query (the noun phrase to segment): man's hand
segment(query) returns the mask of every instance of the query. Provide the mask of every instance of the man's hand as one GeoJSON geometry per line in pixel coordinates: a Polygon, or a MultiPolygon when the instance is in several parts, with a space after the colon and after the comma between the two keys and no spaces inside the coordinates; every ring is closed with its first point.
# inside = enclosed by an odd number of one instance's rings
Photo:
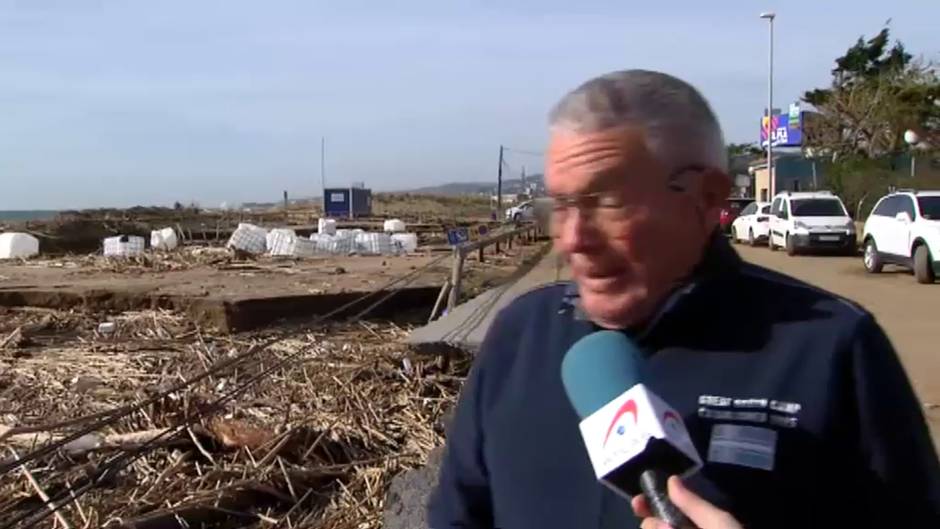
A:
{"type": "MultiPolygon", "coordinates": [[[[678,477],[672,476],[668,481],[668,494],[675,506],[679,509],[695,524],[702,529],[743,529],[741,525],[728,513],[719,509],[686,488],[678,477]]],[[[632,500],[632,507],[636,515],[643,518],[641,529],[672,529],[669,525],[654,517],[643,495],[637,495],[632,500]]]]}

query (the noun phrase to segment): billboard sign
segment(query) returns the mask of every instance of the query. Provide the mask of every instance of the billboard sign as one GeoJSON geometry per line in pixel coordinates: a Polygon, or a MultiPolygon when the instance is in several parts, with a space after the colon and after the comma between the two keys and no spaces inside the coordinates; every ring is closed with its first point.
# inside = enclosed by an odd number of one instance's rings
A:
{"type": "Polygon", "coordinates": [[[774,147],[799,147],[802,143],[802,112],[798,104],[791,104],[788,113],[784,114],[778,111],[773,114],[768,128],[768,117],[764,115],[761,120],[760,143],[762,147],[767,147],[768,130],[769,128],[771,132],[770,136],[772,139],[774,147]]]}

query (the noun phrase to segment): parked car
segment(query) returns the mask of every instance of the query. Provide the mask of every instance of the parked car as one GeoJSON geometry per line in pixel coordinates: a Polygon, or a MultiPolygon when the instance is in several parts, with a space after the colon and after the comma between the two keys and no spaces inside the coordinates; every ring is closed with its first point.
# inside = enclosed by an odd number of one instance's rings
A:
{"type": "Polygon", "coordinates": [[[755,201],[750,198],[741,198],[733,197],[727,199],[727,205],[720,211],[720,228],[725,233],[729,233],[733,222],[739,215],[741,211],[749,204],[755,201]]]}
{"type": "Polygon", "coordinates": [[[828,191],[804,192],[788,192],[776,194],[771,206],[770,232],[768,243],[769,249],[786,248],[788,255],[795,255],[805,250],[832,250],[847,254],[853,254],[857,248],[857,237],[854,223],[840,199],[828,191]]]}
{"type": "Polygon", "coordinates": [[[766,240],[769,234],[769,230],[770,212],[771,204],[764,202],[752,202],[743,209],[732,224],[731,233],[732,241],[736,242],[741,241],[747,241],[751,246],[755,246],[760,242],[766,240]]]}
{"type": "Polygon", "coordinates": [[[507,209],[505,213],[506,219],[515,222],[519,222],[533,220],[535,219],[535,207],[531,201],[521,202],[519,205],[507,209]]]}
{"type": "Polygon", "coordinates": [[[863,261],[866,269],[872,273],[879,273],[885,264],[899,265],[913,270],[917,281],[921,283],[932,283],[940,271],[940,248],[940,191],[899,191],[885,196],[878,201],[864,226],[863,235],[864,254],[863,261]]]}

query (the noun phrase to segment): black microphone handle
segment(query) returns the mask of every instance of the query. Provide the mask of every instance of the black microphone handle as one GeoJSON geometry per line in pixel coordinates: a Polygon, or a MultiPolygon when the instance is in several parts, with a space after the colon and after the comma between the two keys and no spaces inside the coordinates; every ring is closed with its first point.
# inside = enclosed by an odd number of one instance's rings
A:
{"type": "Polygon", "coordinates": [[[675,529],[696,529],[695,525],[676,507],[668,497],[667,486],[668,475],[662,471],[654,469],[647,469],[640,476],[640,487],[654,516],[667,523],[675,529]]]}

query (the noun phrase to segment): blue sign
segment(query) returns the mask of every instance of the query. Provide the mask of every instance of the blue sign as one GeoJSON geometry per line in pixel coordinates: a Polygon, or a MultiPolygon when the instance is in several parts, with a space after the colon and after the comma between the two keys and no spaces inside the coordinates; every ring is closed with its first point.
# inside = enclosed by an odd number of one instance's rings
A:
{"type": "Polygon", "coordinates": [[[447,237],[449,245],[454,246],[465,243],[469,241],[469,232],[467,228],[456,228],[447,230],[447,237]]]}

